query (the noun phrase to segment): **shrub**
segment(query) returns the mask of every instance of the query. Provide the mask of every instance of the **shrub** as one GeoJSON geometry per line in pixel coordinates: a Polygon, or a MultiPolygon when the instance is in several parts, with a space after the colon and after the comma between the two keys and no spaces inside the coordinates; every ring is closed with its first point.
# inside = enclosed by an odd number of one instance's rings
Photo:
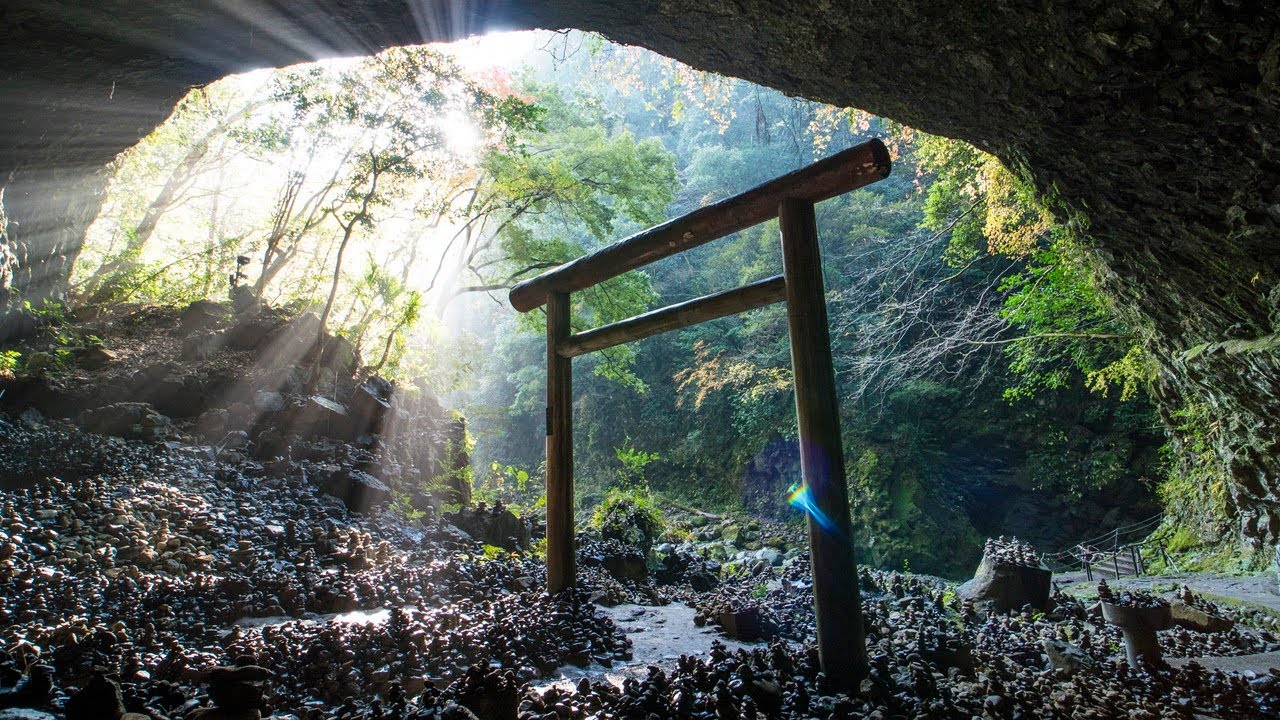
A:
{"type": "Polygon", "coordinates": [[[609,493],[593,514],[591,524],[607,539],[613,539],[636,548],[648,555],[654,543],[664,530],[665,524],[660,511],[656,507],[647,492],[636,490],[615,490],[609,493]]]}

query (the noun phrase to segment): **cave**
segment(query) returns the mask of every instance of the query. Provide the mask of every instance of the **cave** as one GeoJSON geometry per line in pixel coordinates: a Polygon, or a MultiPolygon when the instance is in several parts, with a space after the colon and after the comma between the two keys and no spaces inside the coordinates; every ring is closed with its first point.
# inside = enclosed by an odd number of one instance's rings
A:
{"type": "Polygon", "coordinates": [[[1086,227],[1110,297],[1142,330],[1161,365],[1160,394],[1207,404],[1217,422],[1216,451],[1228,469],[1232,507],[1246,542],[1274,544],[1280,537],[1280,364],[1278,360],[1280,206],[1280,9],[1261,1],[1014,4],[900,2],[841,6],[788,2],[449,2],[373,0],[345,3],[174,2],[156,5],[21,0],[3,9],[0,154],[6,233],[3,278],[4,334],[23,330],[16,298],[36,299],[59,292],[98,206],[108,163],[162,121],[187,90],[235,72],[320,58],[367,54],[391,46],[451,39],[498,29],[571,28],[598,31],[614,41],[644,46],[699,68],[720,72],[835,105],[855,106],[930,132],[968,141],[1034,181],[1062,217],[1086,227]]]}
{"type": "MultiPolygon", "coordinates": [[[[1096,0],[1068,4],[689,2],[688,0],[14,0],[0,10],[0,718],[1015,717],[1123,705],[1137,716],[1271,717],[1280,708],[1280,599],[1265,567],[1280,559],[1280,7],[1254,0],[1096,0]],[[315,289],[266,299],[271,237],[252,293],[248,230],[225,246],[215,223],[222,184],[213,195],[203,294],[164,304],[96,294],[76,285],[73,271],[102,253],[102,272],[112,258],[91,243],[131,149],[142,148],[194,93],[234,74],[329,59],[377,76],[378,53],[516,30],[593,32],[701,70],[874,116],[859,145],[713,204],[714,194],[653,193],[659,207],[687,213],[591,253],[556,262],[531,255],[505,285],[478,281],[464,291],[502,292],[501,310],[546,312],[547,406],[517,407],[542,369],[513,324],[486,335],[510,407],[486,419],[480,399],[478,425],[526,450],[545,441],[542,498],[525,487],[532,474],[478,453],[466,419],[423,375],[383,373],[399,333],[417,321],[417,292],[376,342],[377,362],[361,354],[381,294],[356,290],[342,320],[330,323],[345,251],[360,221],[371,228],[379,159],[358,212],[336,200],[326,212],[345,232],[296,273],[333,277],[322,312],[315,289]],[[884,380],[883,415],[866,404],[842,416],[826,307],[849,290],[824,289],[816,204],[897,172],[898,153],[872,136],[887,125],[964,142],[996,158],[1077,243],[1092,286],[1152,361],[1142,407],[1134,411],[1086,376],[1031,411],[997,403],[1000,387],[980,372],[971,387],[884,380]],[[651,435],[680,428],[698,460],[682,465],[614,428],[641,417],[575,403],[572,357],[784,300],[795,340],[787,370],[751,387],[790,388],[759,407],[752,418],[768,446],[730,449],[734,407],[682,403],[699,372],[717,373],[721,355],[703,345],[722,325],[645,366],[677,409],[643,425],[651,435]],[[647,263],[732,234],[739,252],[780,234],[784,274],[625,319],[577,313],[569,296],[647,263]],[[574,413],[584,424],[592,458],[589,498],[574,494],[574,413]],[[835,176],[839,164],[855,161],[867,181],[805,196],[794,178],[835,176]],[[1147,471],[1182,461],[1193,499],[1169,497],[1147,471]],[[651,494],[644,467],[668,461],[685,496],[651,494]],[[1171,511],[1210,496],[1217,514],[1201,526],[1171,511]],[[795,402],[799,434],[760,408],[795,402]],[[1214,537],[1200,548],[1166,549],[1181,530],[1214,537]],[[699,212],[730,229],[695,237],[699,212]],[[862,493],[864,528],[841,519],[862,493]],[[769,187],[753,212],[734,202],[769,187]],[[937,547],[908,561],[899,544],[937,547]],[[1202,570],[1258,573],[1239,583],[1202,570]],[[226,301],[211,290],[231,267],[226,301]],[[20,345],[26,338],[57,336],[59,345],[20,345]],[[93,333],[119,333],[118,353],[93,333]]],[[[501,127],[538,126],[535,103],[432,68],[440,92],[429,114],[376,127],[432,126],[449,143],[448,97],[511,101],[501,127]]],[[[696,290],[708,279],[659,269],[663,290],[696,290]]],[[[640,152],[618,161],[664,167],[676,187],[675,157],[640,152]]],[[[284,108],[323,104],[305,88],[270,97],[284,108]]],[[[281,192],[285,229],[304,178],[281,192]]],[[[853,261],[840,265],[846,284],[864,276],[853,261]]],[[[984,336],[973,345],[1000,347],[1009,336],[984,336]]],[[[396,358],[429,351],[401,341],[396,358]]],[[[401,294],[418,252],[402,263],[401,294]]]]}

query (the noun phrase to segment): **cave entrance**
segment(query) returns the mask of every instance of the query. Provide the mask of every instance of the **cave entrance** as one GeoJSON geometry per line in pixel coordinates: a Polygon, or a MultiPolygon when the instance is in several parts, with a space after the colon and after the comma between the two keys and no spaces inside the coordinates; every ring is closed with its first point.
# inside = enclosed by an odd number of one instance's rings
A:
{"type": "Polygon", "coordinates": [[[892,164],[884,144],[876,139],[846,150],[747,191],[643,231],[517,285],[510,292],[511,305],[522,313],[546,305],[547,329],[546,484],[548,590],[555,593],[576,585],[573,516],[572,357],[779,302],[786,302],[793,369],[803,485],[800,494],[807,517],[819,657],[824,673],[840,686],[852,689],[864,674],[867,659],[843,461],[843,452],[814,205],[819,202],[860,188],[887,177],[892,164]],[[783,273],[745,286],[676,304],[573,335],[570,330],[571,293],[776,217],[780,221],[783,273]]]}

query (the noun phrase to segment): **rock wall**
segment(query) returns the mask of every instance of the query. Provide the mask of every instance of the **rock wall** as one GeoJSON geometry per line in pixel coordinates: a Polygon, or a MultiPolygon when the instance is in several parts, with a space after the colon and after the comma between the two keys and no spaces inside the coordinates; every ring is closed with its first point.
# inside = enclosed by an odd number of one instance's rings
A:
{"type": "Polygon", "coordinates": [[[161,121],[187,88],[234,71],[346,54],[366,54],[388,46],[494,29],[576,27],[654,49],[689,63],[835,104],[860,107],[925,130],[968,140],[1029,175],[1061,204],[1062,215],[1087,224],[1109,289],[1119,308],[1141,324],[1165,369],[1166,396],[1208,403],[1220,417],[1221,446],[1245,536],[1273,542],[1280,539],[1280,457],[1277,453],[1280,289],[1280,6],[1266,0],[1086,0],[1058,3],[903,0],[861,3],[815,3],[796,0],[539,0],[523,1],[354,0],[332,4],[174,0],[161,4],[103,0],[88,7],[77,0],[15,0],[0,10],[0,168],[10,220],[9,242],[27,245],[23,286],[36,294],[57,291],[89,213],[42,190],[50,180],[76,201],[93,195],[94,171],[161,121]]]}

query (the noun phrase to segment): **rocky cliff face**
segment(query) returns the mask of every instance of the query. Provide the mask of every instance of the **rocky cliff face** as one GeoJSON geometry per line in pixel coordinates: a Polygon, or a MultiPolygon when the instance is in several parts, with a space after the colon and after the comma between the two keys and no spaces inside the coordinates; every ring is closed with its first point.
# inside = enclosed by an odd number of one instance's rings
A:
{"type": "Polygon", "coordinates": [[[833,103],[856,106],[931,132],[964,138],[1024,172],[1061,203],[1061,213],[1088,225],[1111,297],[1148,332],[1150,345],[1163,363],[1166,395],[1208,404],[1220,419],[1220,455],[1229,468],[1243,532],[1252,539],[1280,540],[1280,351],[1280,149],[1280,7],[1265,0],[1090,0],[1057,4],[908,0],[858,4],[763,0],[536,0],[518,3],[358,0],[337,4],[175,1],[149,7],[125,0],[105,0],[88,9],[71,0],[15,0],[0,11],[0,177],[4,183],[10,245],[26,249],[15,284],[33,294],[55,291],[77,249],[80,231],[91,216],[101,166],[160,122],[187,88],[239,70],[344,54],[364,54],[395,44],[444,39],[488,29],[567,27],[597,30],[620,42],[640,44],[692,64],[833,103]]]}

